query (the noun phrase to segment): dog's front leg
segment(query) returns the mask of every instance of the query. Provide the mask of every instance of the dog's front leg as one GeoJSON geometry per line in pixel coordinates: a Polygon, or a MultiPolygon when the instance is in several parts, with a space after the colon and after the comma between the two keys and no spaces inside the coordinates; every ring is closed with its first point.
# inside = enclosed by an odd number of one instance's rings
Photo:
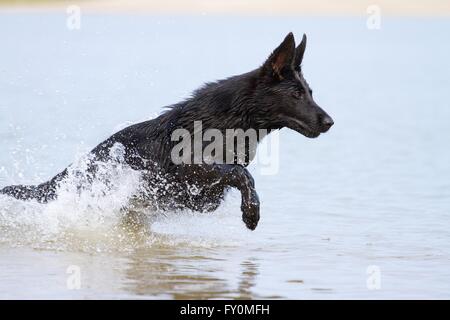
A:
{"type": "Polygon", "coordinates": [[[254,230],[256,227],[260,218],[260,203],[258,195],[256,191],[255,186],[254,180],[249,171],[244,167],[240,165],[231,165],[232,167],[230,171],[226,177],[227,184],[240,190],[242,198],[241,203],[242,218],[247,227],[251,230],[254,230]]]}
{"type": "Polygon", "coordinates": [[[182,172],[180,176],[185,180],[195,184],[212,185],[219,183],[225,187],[232,187],[238,189],[241,193],[242,198],[241,202],[242,218],[247,227],[251,230],[255,229],[260,218],[260,204],[258,195],[255,188],[254,180],[249,171],[241,165],[221,164],[215,164],[209,165],[203,164],[201,165],[191,165],[183,166],[182,172]]]}

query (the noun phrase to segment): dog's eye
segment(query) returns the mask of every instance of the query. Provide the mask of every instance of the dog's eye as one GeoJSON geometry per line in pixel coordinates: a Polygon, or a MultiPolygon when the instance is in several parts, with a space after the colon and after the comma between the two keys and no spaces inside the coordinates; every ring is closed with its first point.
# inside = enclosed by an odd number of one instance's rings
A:
{"type": "Polygon", "coordinates": [[[293,97],[297,99],[300,99],[301,95],[302,94],[298,91],[294,91],[292,94],[293,97]]]}

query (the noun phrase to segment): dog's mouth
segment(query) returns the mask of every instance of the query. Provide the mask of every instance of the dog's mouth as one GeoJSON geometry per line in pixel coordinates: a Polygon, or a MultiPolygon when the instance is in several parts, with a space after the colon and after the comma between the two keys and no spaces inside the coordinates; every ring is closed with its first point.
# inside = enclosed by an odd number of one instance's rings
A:
{"type": "Polygon", "coordinates": [[[286,127],[287,127],[295,131],[300,133],[306,137],[311,138],[315,138],[319,136],[321,132],[314,130],[302,121],[294,118],[292,117],[286,117],[285,119],[286,123],[286,127]]]}

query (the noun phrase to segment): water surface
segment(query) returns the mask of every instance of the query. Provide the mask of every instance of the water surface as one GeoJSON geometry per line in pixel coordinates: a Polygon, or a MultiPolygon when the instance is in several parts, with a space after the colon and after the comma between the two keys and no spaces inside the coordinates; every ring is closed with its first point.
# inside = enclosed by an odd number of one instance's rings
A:
{"type": "Polygon", "coordinates": [[[0,97],[0,185],[42,182],[57,173],[114,132],[128,124],[155,117],[163,106],[179,101],[204,82],[248,71],[260,65],[288,31],[293,31],[299,40],[304,31],[309,37],[304,63],[304,74],[314,91],[315,99],[336,121],[329,133],[312,141],[286,129],[280,132],[280,167],[276,175],[262,175],[259,166],[251,165],[261,201],[261,221],[255,232],[248,231],[240,220],[239,193],[232,192],[221,207],[212,215],[187,212],[153,216],[141,230],[131,230],[123,224],[119,209],[136,182],[128,171],[117,172],[117,189],[104,197],[66,193],[56,202],[46,205],[20,202],[0,196],[0,298],[237,298],[310,298],[315,299],[450,298],[450,116],[449,99],[450,44],[447,39],[450,28],[449,20],[413,19],[382,19],[382,30],[368,30],[364,18],[289,18],[171,17],[108,15],[83,15],[81,31],[68,31],[64,14],[0,14],[0,97]],[[74,267],[81,272],[80,289],[70,290],[71,271],[74,267]],[[379,270],[380,286],[372,286],[370,270],[379,270]]]}

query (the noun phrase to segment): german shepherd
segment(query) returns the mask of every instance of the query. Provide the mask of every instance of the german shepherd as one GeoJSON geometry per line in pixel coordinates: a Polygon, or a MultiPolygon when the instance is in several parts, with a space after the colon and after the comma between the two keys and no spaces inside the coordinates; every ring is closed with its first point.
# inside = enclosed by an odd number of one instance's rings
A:
{"type": "MultiPolygon", "coordinates": [[[[186,208],[198,211],[213,211],[219,206],[229,188],[237,188],[242,195],[241,207],[243,221],[249,229],[255,230],[260,217],[260,205],[253,178],[246,168],[248,163],[209,163],[205,162],[193,164],[176,164],[172,161],[171,152],[177,142],[171,138],[174,130],[182,128],[194,133],[194,121],[201,121],[203,130],[216,129],[224,133],[228,129],[258,129],[276,130],[286,127],[296,131],[309,138],[314,138],[329,130],[334,123],[331,117],[317,105],[312,96],[312,91],[303,76],[301,66],[306,46],[307,38],[304,34],[301,43],[296,47],[293,34],[289,33],[282,42],[259,68],[249,72],[207,84],[195,91],[191,98],[173,105],[155,119],[132,125],[114,134],[91,151],[88,170],[94,180],[98,162],[109,161],[111,148],[118,143],[124,147],[124,164],[142,173],[146,185],[152,187],[153,192],[151,196],[143,194],[136,195],[145,201],[157,201],[159,209],[186,208]],[[192,193],[186,185],[195,185],[198,192],[192,193]],[[165,185],[155,191],[154,185],[165,185]]],[[[57,198],[60,184],[68,175],[68,168],[46,182],[35,186],[14,185],[3,188],[0,192],[22,200],[34,199],[44,203],[57,198]]]]}

